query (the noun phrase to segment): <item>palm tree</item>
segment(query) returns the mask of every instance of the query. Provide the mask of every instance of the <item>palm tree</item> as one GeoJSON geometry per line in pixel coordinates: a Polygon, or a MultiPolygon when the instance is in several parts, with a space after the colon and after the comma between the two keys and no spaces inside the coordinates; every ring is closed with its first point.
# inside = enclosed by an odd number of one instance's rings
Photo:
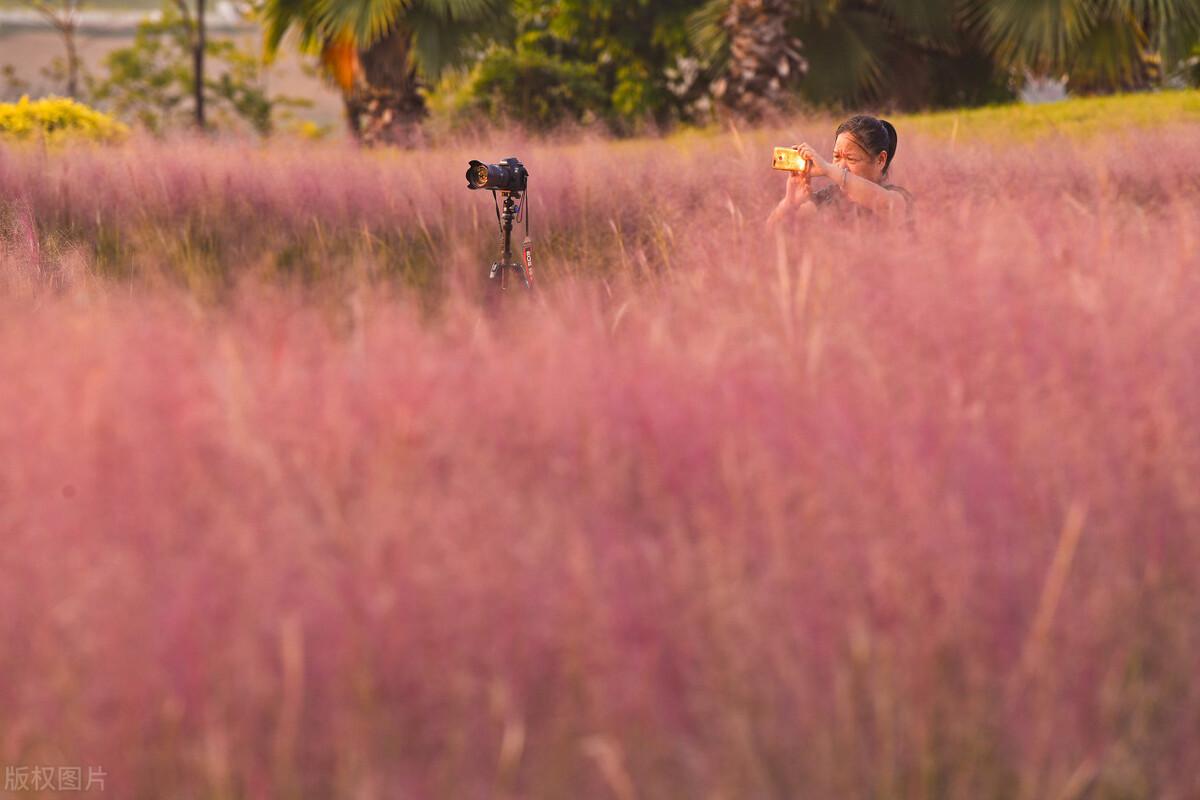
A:
{"type": "Polygon", "coordinates": [[[1161,79],[1164,65],[1171,66],[1182,60],[1200,37],[1200,4],[1195,0],[971,0],[969,14],[975,19],[996,56],[1015,67],[1040,75],[1068,75],[1068,89],[1077,92],[1098,92],[1151,87],[1161,79]]]}
{"type": "Polygon", "coordinates": [[[1011,94],[960,13],[963,0],[776,0],[756,3],[737,0],[710,0],[690,19],[691,42],[718,75],[712,93],[733,109],[779,104],[778,96],[793,91],[809,101],[824,104],[856,104],[866,102],[904,107],[989,102],[1003,99],[1011,94]]]}
{"type": "Polygon", "coordinates": [[[725,67],[712,85],[714,98],[736,116],[756,120],[773,110],[780,110],[787,103],[789,86],[807,67],[800,50],[802,44],[789,31],[794,3],[789,0],[710,0],[692,19],[693,37],[712,53],[719,53],[725,67]]]}
{"type": "Polygon", "coordinates": [[[692,43],[718,67],[712,93],[735,110],[777,103],[779,92],[791,89],[818,103],[852,103],[869,102],[904,107],[991,102],[1011,96],[1010,79],[1029,73],[1041,76],[1069,76],[1068,88],[1076,93],[1138,88],[1154,85],[1186,59],[1200,37],[1200,0],[709,0],[691,19],[692,43]],[[790,51],[803,41],[802,59],[792,62],[790,51]],[[806,64],[807,70],[792,69],[792,63],[806,64]]]}
{"type": "Polygon", "coordinates": [[[273,55],[290,29],[297,28],[302,49],[319,54],[323,66],[342,91],[347,120],[352,133],[365,144],[414,142],[426,107],[420,91],[423,79],[432,79],[459,56],[465,43],[503,12],[500,0],[265,0],[260,12],[265,23],[267,51],[273,55]]]}

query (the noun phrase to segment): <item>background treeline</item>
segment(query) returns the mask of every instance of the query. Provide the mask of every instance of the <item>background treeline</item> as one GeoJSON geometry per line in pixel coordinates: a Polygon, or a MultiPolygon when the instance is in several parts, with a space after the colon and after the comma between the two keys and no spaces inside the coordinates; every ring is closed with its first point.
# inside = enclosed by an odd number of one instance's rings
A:
{"type": "MultiPolygon", "coordinates": [[[[978,105],[1014,99],[1028,80],[1050,78],[1078,95],[1200,84],[1200,0],[637,0],[253,0],[243,11],[263,25],[268,57],[284,48],[299,48],[314,58],[323,74],[341,91],[349,131],[364,142],[416,142],[433,116],[441,128],[483,127],[504,119],[542,130],[568,124],[602,127],[620,134],[732,116],[755,119],[807,106],[842,108],[868,105],[893,111],[978,105]]],[[[272,97],[255,77],[253,58],[204,32],[204,0],[171,0],[162,18],[145,24],[133,45],[108,57],[106,77],[83,80],[67,69],[67,91],[154,131],[182,123],[209,127],[233,120],[265,135],[277,114],[303,105],[303,99],[272,97]]],[[[26,0],[54,19],[57,7],[44,0],[26,0]]],[[[70,25],[59,25],[73,66],[70,25]]],[[[80,0],[60,0],[66,21],[80,0]]]]}
{"type": "Polygon", "coordinates": [[[343,88],[351,127],[362,139],[405,139],[430,107],[460,118],[513,117],[543,128],[566,121],[601,121],[620,132],[647,121],[663,124],[704,120],[722,112],[755,118],[798,102],[828,105],[871,105],[905,109],[979,104],[1012,98],[1029,77],[1059,77],[1075,93],[1099,93],[1195,82],[1200,28],[1200,0],[833,0],[516,0],[268,0],[261,11],[274,45],[291,29],[300,30],[303,46],[316,51],[343,88]]]}

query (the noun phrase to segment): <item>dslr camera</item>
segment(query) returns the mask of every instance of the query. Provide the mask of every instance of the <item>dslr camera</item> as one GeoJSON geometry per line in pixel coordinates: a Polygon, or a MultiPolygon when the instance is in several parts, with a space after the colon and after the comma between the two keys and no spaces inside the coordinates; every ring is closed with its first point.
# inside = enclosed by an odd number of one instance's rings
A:
{"type": "Polygon", "coordinates": [[[510,157],[497,164],[487,164],[477,160],[470,161],[466,176],[469,189],[476,190],[480,189],[513,193],[522,193],[526,191],[528,183],[528,172],[522,163],[515,157],[510,157]]]}

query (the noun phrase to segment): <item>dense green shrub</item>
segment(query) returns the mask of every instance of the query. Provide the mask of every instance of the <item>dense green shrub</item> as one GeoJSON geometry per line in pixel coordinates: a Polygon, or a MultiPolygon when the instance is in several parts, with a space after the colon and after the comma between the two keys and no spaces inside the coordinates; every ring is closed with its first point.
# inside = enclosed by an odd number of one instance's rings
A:
{"type": "Polygon", "coordinates": [[[434,110],[458,122],[477,117],[513,119],[541,128],[554,126],[569,121],[586,123],[604,115],[608,100],[594,65],[560,58],[519,40],[515,48],[495,46],[466,74],[443,82],[434,110]]]}

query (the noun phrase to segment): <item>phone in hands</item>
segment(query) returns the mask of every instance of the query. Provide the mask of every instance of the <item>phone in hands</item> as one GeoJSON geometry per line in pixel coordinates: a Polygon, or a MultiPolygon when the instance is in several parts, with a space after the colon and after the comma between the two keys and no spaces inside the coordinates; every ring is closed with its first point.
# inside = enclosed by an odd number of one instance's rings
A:
{"type": "Polygon", "coordinates": [[[808,161],[795,149],[791,147],[775,147],[773,153],[772,169],[800,173],[807,173],[810,165],[808,161]]]}

